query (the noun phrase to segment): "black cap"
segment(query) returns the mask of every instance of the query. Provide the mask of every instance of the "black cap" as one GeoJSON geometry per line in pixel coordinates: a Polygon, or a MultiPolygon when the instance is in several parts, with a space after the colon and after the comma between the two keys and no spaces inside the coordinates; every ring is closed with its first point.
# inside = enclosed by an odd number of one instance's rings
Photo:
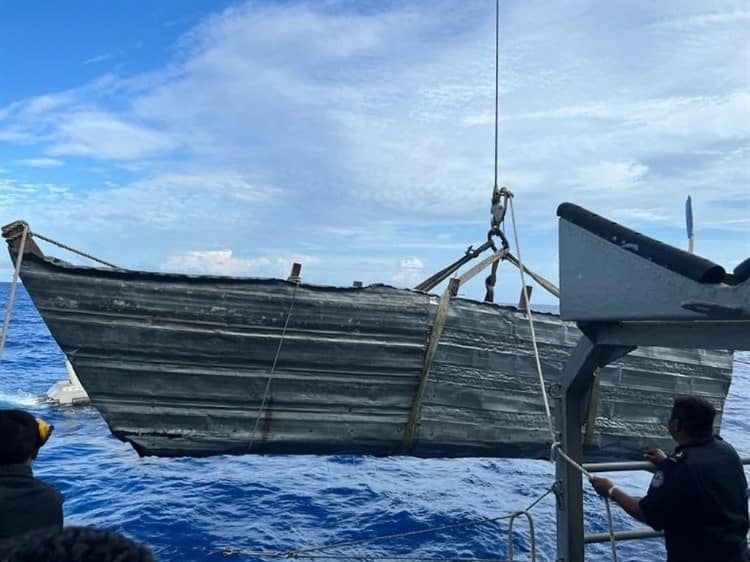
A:
{"type": "Polygon", "coordinates": [[[19,464],[35,457],[39,449],[49,437],[50,429],[42,436],[39,421],[31,414],[25,411],[17,409],[1,409],[0,414],[0,465],[19,464]]]}

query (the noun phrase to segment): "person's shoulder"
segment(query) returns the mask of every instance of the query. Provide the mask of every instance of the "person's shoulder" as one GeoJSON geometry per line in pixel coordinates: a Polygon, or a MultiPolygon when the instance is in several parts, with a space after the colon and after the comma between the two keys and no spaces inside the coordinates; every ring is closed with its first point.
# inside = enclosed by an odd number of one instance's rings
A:
{"type": "Polygon", "coordinates": [[[691,472],[700,475],[704,479],[707,473],[712,479],[719,478],[728,471],[742,470],[740,457],[732,445],[716,436],[705,443],[699,445],[688,447],[681,451],[684,464],[691,472]]]}
{"type": "Polygon", "coordinates": [[[730,443],[726,441],[720,436],[716,435],[711,442],[712,446],[734,456],[740,457],[739,456],[734,447],[730,443]]]}
{"type": "Polygon", "coordinates": [[[696,462],[696,455],[689,449],[681,449],[667,456],[667,459],[659,465],[659,470],[664,473],[664,476],[674,482],[679,482],[686,485],[694,479],[695,467],[700,464],[700,461],[696,462]]]}
{"type": "Polygon", "coordinates": [[[720,462],[724,463],[737,464],[741,464],[740,457],[732,445],[717,435],[703,445],[695,448],[694,455],[703,462],[714,463],[720,462]]]}
{"type": "Polygon", "coordinates": [[[63,502],[64,498],[61,492],[56,488],[52,485],[44,481],[34,477],[34,484],[37,489],[42,494],[61,503],[63,502]]]}

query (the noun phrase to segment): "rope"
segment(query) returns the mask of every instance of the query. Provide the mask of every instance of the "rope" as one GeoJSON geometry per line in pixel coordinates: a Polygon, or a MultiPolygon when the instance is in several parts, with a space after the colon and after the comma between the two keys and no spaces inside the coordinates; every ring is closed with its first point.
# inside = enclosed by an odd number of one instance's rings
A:
{"type": "MultiPolygon", "coordinates": [[[[225,552],[229,551],[233,554],[273,558],[297,558],[301,556],[307,558],[314,558],[309,554],[327,550],[364,545],[391,539],[396,539],[449,530],[488,524],[503,520],[511,519],[521,512],[529,512],[545,498],[554,491],[554,486],[551,486],[524,509],[513,513],[456,524],[439,526],[420,530],[409,531],[351,541],[347,541],[326,545],[318,546],[283,552],[252,551],[239,549],[226,549],[225,552]]],[[[390,559],[392,557],[377,555],[378,559],[390,559]]],[[[455,559],[439,558],[429,560],[457,560],[455,559]]],[[[369,559],[373,556],[361,557],[361,559],[369,559]]],[[[349,555],[348,558],[353,559],[358,557],[349,555]]],[[[535,549],[535,542],[532,542],[532,549],[535,549]]],[[[482,560],[480,559],[465,559],[469,560],[482,560]]],[[[392,559],[399,559],[394,556],[392,559]]]]}
{"type": "Polygon", "coordinates": [[[565,453],[561,447],[559,442],[554,442],[552,448],[553,454],[558,454],[572,466],[585,476],[590,480],[595,477],[589,472],[581,465],[565,453]]]}
{"type": "Polygon", "coordinates": [[[617,562],[617,558],[616,539],[614,531],[613,518],[612,516],[611,505],[609,498],[605,498],[605,501],[607,516],[609,537],[612,551],[612,561],[617,562]]]}
{"type": "Polygon", "coordinates": [[[270,392],[270,388],[282,347],[296,299],[297,291],[301,281],[299,278],[295,282],[290,305],[286,317],[279,342],[265,388],[263,396],[256,418],[254,427],[251,435],[251,439],[247,447],[247,451],[250,451],[255,442],[255,439],[260,421],[270,392]]]}
{"type": "MultiPolygon", "coordinates": [[[[441,557],[412,555],[364,554],[360,555],[354,554],[332,554],[330,555],[312,555],[300,557],[290,557],[299,560],[308,559],[315,560],[319,559],[324,560],[328,559],[337,560],[402,560],[432,562],[515,562],[508,559],[456,557],[441,557]]],[[[201,546],[192,546],[161,543],[150,543],[151,547],[169,548],[180,551],[193,553],[200,552],[204,557],[219,554],[226,558],[234,557],[289,558],[286,553],[272,552],[256,552],[230,547],[219,549],[201,546]]]]}
{"type": "Polygon", "coordinates": [[[92,255],[79,250],[40,234],[33,232],[28,232],[32,236],[38,238],[64,249],[81,256],[115,269],[123,269],[111,263],[98,258],[92,255]]]}
{"type": "MultiPolygon", "coordinates": [[[[513,559],[499,559],[455,557],[406,556],[376,554],[378,555],[356,555],[346,554],[344,555],[304,555],[301,559],[314,560],[362,560],[366,561],[379,560],[407,561],[438,562],[513,562],[513,559]]],[[[248,556],[270,558],[290,558],[299,559],[296,555],[290,557],[284,554],[278,553],[273,554],[242,551],[236,551],[231,549],[227,549],[221,552],[225,557],[238,556],[248,556]]]]}
{"type": "MultiPolygon", "coordinates": [[[[525,269],[522,259],[512,196],[509,201],[513,226],[514,239],[518,256],[518,262],[523,294],[527,312],[540,387],[549,429],[552,439],[551,455],[554,459],[556,453],[561,455],[565,460],[590,480],[594,479],[592,474],[563,451],[560,445],[557,441],[550,409],[535,333],[532,312],[530,308],[524,273],[525,269]]],[[[608,516],[608,527],[613,555],[613,562],[617,562],[616,541],[611,513],[610,498],[604,498],[608,516]]]]}
{"type": "Polygon", "coordinates": [[[513,197],[509,197],[508,201],[510,206],[514,237],[516,248],[518,254],[519,270],[521,278],[522,292],[526,307],[537,371],[545,412],[552,443],[556,442],[556,435],[548,399],[544,377],[541,365],[539,352],[534,328],[533,315],[529,306],[529,299],[525,277],[525,273],[522,259],[514,210],[513,197]]]}
{"type": "Polygon", "coordinates": [[[2,330],[0,337],[0,359],[2,358],[12,313],[16,289],[20,274],[20,271],[23,259],[26,242],[29,234],[28,224],[24,223],[21,239],[18,252],[11,286],[9,290],[8,297],[2,330]]]}
{"type": "MultiPolygon", "coordinates": [[[[612,552],[612,558],[613,562],[617,562],[616,539],[611,509],[611,502],[609,498],[605,497],[604,498],[607,513],[608,531],[612,552]]],[[[552,446],[553,455],[558,454],[567,462],[581,473],[587,477],[590,481],[596,477],[589,472],[582,466],[574,460],[562,450],[560,443],[556,442],[552,446]]]]}

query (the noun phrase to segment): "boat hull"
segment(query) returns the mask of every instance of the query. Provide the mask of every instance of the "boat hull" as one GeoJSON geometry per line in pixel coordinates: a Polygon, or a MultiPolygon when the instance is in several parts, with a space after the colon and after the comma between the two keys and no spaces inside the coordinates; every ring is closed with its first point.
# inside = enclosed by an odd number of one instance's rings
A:
{"type": "MultiPolygon", "coordinates": [[[[117,437],[131,443],[141,455],[202,456],[221,454],[334,454],[411,455],[421,457],[548,457],[550,438],[542,403],[526,314],[514,308],[458,298],[451,300],[444,330],[430,370],[414,444],[404,448],[402,437],[415,396],[439,299],[434,295],[380,285],[358,288],[321,287],[278,280],[178,275],[79,267],[55,259],[26,254],[20,276],[49,330],[73,365],[92,402],[117,437]]],[[[591,459],[638,458],[645,447],[670,445],[665,427],[674,394],[694,393],[706,396],[721,410],[731,379],[731,352],[642,348],[602,370],[595,432],[587,454],[591,459]]],[[[533,315],[543,369],[551,396],[559,395],[560,374],[581,333],[552,313],[533,315]]]]}

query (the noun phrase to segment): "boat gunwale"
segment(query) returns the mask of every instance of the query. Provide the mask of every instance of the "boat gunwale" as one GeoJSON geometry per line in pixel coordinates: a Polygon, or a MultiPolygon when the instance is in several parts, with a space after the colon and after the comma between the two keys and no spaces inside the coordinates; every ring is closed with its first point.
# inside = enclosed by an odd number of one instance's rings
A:
{"type": "MultiPolygon", "coordinates": [[[[400,288],[384,283],[373,283],[362,287],[327,285],[291,281],[285,279],[269,277],[252,277],[206,274],[194,274],[170,272],[159,272],[121,268],[117,269],[73,264],[63,259],[47,255],[42,257],[32,253],[25,253],[22,265],[21,276],[23,278],[23,264],[29,261],[36,262],[49,270],[79,276],[90,276],[94,274],[116,279],[139,281],[150,281],[186,283],[201,285],[219,282],[229,282],[249,285],[260,284],[274,284],[300,287],[311,291],[356,292],[372,289],[387,289],[396,292],[408,292],[427,296],[438,300],[441,295],[412,288],[400,288]]],[[[513,304],[500,304],[457,295],[450,299],[503,310],[526,314],[524,310],[513,304]]],[[[559,313],[540,310],[532,308],[534,315],[541,315],[559,319],[559,313]]],[[[14,261],[17,253],[13,248],[8,249],[14,261]]]]}

